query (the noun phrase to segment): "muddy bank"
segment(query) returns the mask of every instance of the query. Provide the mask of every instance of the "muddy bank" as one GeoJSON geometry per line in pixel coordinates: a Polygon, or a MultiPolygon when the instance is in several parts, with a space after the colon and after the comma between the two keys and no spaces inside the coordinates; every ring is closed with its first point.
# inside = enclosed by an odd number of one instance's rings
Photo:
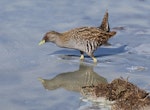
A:
{"type": "Polygon", "coordinates": [[[103,103],[100,98],[102,98],[106,101],[104,101],[105,105],[111,106],[111,110],[140,110],[142,109],[147,110],[149,108],[150,104],[150,98],[149,93],[144,90],[141,89],[135,85],[129,82],[129,81],[122,78],[120,78],[113,80],[111,83],[107,84],[102,84],[87,86],[82,87],[81,92],[83,96],[83,97],[90,98],[90,101],[94,101],[97,100],[97,102],[100,101],[99,103],[103,103]]]}

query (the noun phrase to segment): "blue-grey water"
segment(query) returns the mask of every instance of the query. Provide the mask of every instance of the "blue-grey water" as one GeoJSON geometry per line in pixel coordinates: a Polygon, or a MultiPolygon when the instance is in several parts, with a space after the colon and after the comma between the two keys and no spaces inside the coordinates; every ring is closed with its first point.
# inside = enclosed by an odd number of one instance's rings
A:
{"type": "Polygon", "coordinates": [[[79,110],[90,109],[94,110],[95,108],[85,102],[81,101],[80,87],[93,83],[95,84],[101,82],[106,83],[111,81],[116,78],[122,77],[126,78],[129,77],[129,81],[135,84],[141,88],[149,92],[150,90],[150,23],[150,0],[83,0],[29,0],[1,0],[0,3],[0,73],[0,106],[1,110],[79,110]],[[110,40],[111,46],[104,46],[98,49],[95,53],[98,60],[98,64],[94,66],[91,58],[87,57],[82,65],[79,59],[80,55],[78,51],[56,47],[56,44],[48,43],[42,46],[38,46],[38,42],[42,39],[43,35],[48,31],[53,30],[61,32],[74,28],[82,26],[99,26],[107,9],[109,13],[109,23],[112,30],[116,30],[117,34],[110,40]],[[45,79],[49,83],[45,87],[38,79],[40,78],[45,79]]]}

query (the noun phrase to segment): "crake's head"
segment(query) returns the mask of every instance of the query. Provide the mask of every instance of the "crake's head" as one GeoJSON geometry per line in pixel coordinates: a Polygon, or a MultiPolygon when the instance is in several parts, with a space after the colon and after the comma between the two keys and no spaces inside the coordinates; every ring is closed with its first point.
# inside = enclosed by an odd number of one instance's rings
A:
{"type": "Polygon", "coordinates": [[[41,45],[47,42],[55,42],[58,36],[60,36],[60,33],[53,31],[49,31],[51,32],[47,32],[40,42],[39,45],[41,45]]]}

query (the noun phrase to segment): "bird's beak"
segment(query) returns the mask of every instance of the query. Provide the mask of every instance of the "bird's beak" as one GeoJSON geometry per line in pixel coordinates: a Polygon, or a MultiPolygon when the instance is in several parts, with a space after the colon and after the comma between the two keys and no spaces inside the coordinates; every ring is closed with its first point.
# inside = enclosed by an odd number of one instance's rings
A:
{"type": "Polygon", "coordinates": [[[41,45],[45,43],[45,40],[43,40],[39,42],[39,45],[41,45]]]}

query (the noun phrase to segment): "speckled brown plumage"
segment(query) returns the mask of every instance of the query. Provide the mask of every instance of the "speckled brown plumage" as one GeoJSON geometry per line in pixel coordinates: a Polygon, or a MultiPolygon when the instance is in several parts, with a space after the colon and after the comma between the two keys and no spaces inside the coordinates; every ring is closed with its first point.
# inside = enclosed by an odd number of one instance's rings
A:
{"type": "Polygon", "coordinates": [[[94,62],[97,62],[97,59],[93,57],[95,56],[93,54],[96,49],[100,46],[104,44],[108,41],[108,39],[115,35],[117,33],[114,31],[110,32],[110,30],[108,22],[108,13],[107,11],[104,17],[101,25],[99,26],[101,27],[83,27],[77,28],[61,33],[53,31],[47,32],[40,43],[39,43],[40,45],[46,42],[52,42],[59,46],[59,47],[75,49],[80,50],[81,55],[80,59],[83,60],[84,58],[84,52],[92,58],[94,62]]]}

